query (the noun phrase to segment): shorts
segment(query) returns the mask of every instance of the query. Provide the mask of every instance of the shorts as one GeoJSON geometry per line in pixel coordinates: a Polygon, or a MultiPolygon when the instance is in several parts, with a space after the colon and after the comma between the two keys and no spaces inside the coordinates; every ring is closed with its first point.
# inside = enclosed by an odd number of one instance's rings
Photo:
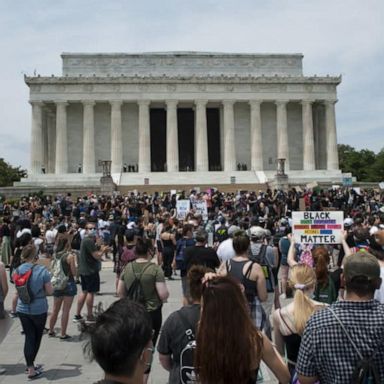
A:
{"type": "Polygon", "coordinates": [[[83,292],[95,293],[100,291],[100,277],[98,272],[95,273],[90,275],[80,275],[81,279],[81,287],[83,292]]]}
{"type": "Polygon", "coordinates": [[[157,248],[158,252],[162,252],[163,250],[163,246],[161,241],[159,240],[157,240],[156,243],[157,248]]]}
{"type": "Polygon", "coordinates": [[[77,288],[76,284],[74,280],[69,280],[71,281],[68,281],[66,288],[62,290],[54,290],[53,295],[54,297],[59,298],[66,296],[68,297],[72,297],[76,296],[77,292],[77,288]]]}
{"type": "Polygon", "coordinates": [[[279,274],[279,278],[286,281],[288,280],[289,268],[289,266],[287,265],[280,265],[279,274]]]}

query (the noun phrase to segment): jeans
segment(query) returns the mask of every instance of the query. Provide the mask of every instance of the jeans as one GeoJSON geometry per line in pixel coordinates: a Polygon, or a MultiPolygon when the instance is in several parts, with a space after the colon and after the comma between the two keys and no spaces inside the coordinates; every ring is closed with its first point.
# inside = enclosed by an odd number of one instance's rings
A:
{"type": "Polygon", "coordinates": [[[23,330],[25,334],[24,354],[27,366],[28,367],[33,367],[35,359],[40,347],[42,337],[46,322],[47,317],[47,313],[36,315],[31,315],[19,312],[18,315],[20,319],[23,330]]]}

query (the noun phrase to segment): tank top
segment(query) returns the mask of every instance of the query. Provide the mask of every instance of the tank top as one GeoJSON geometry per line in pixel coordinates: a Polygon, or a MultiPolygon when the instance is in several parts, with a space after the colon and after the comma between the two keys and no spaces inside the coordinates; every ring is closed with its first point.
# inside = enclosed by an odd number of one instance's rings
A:
{"type": "Polygon", "coordinates": [[[229,261],[229,265],[227,264],[227,268],[228,274],[237,280],[243,285],[245,290],[245,294],[248,300],[249,301],[253,301],[254,297],[257,296],[257,292],[256,281],[248,279],[254,262],[247,260],[238,261],[231,259],[229,261]],[[244,266],[248,263],[250,264],[247,269],[245,275],[243,272],[244,266]]]}

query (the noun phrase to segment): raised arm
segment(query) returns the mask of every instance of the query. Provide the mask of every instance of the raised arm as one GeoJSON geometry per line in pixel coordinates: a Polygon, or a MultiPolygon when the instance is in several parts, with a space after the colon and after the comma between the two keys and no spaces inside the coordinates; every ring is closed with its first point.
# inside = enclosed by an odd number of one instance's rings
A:
{"type": "Polygon", "coordinates": [[[291,267],[291,268],[298,264],[295,260],[296,253],[295,242],[293,236],[289,236],[290,240],[290,246],[287,259],[289,267],[291,267]]]}

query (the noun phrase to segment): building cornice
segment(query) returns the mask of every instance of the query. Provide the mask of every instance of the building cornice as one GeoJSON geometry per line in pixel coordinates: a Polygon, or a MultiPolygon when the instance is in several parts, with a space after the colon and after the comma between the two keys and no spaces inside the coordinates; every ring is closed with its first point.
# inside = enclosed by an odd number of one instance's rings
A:
{"type": "Polygon", "coordinates": [[[259,76],[261,77],[247,76],[243,77],[239,76],[191,76],[177,76],[173,77],[164,75],[165,76],[124,76],[105,76],[101,77],[97,76],[80,76],[72,77],[68,76],[60,77],[53,76],[49,77],[41,76],[24,76],[25,82],[28,86],[38,84],[120,84],[167,84],[171,83],[178,84],[326,84],[339,85],[342,79],[341,75],[339,76],[301,76],[297,77],[291,76],[259,76]]]}

